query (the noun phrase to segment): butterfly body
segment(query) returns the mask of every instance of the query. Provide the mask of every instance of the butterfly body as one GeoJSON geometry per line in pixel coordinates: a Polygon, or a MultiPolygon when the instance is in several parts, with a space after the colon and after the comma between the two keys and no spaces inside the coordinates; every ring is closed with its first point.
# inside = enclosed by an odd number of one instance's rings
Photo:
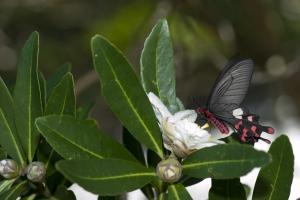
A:
{"type": "Polygon", "coordinates": [[[196,110],[198,114],[203,114],[208,121],[219,129],[221,133],[226,134],[230,133],[229,132],[229,130],[227,126],[221,121],[216,118],[208,109],[202,108],[197,108],[197,110],[196,110]]]}
{"type": "Polygon", "coordinates": [[[196,112],[202,115],[210,122],[219,129],[221,133],[228,134],[229,130],[228,126],[232,128],[238,135],[242,142],[255,143],[260,139],[266,142],[270,142],[268,140],[261,137],[261,133],[265,132],[270,134],[274,134],[274,129],[270,127],[259,125],[259,118],[257,115],[251,114],[242,106],[242,104],[247,93],[253,73],[253,61],[249,59],[245,60],[231,60],[220,73],[215,83],[207,103],[206,108],[197,108],[196,112]]]}

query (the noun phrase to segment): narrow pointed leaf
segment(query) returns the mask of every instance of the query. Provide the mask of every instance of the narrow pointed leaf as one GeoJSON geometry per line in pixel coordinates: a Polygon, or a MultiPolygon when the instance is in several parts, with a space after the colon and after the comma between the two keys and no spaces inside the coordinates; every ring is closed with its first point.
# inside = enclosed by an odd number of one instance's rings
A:
{"type": "MultiPolygon", "coordinates": [[[[37,194],[32,194],[26,197],[22,198],[22,200],[32,200],[36,199],[37,194]]],[[[49,197],[51,198],[46,200],[55,200],[57,199],[52,199],[52,197],[49,197]]],[[[41,199],[44,200],[46,199],[41,199]]]]}
{"type": "Polygon", "coordinates": [[[115,159],[91,159],[87,160],[80,160],[60,161],[56,164],[56,168],[68,178],[72,181],[77,183],[87,190],[94,193],[98,194],[102,196],[111,196],[120,194],[134,190],[142,187],[153,180],[155,176],[156,176],[154,172],[145,167],[140,164],[123,160],[115,159]]]}
{"type": "Polygon", "coordinates": [[[49,97],[52,92],[53,88],[57,85],[66,74],[71,71],[71,64],[69,63],[65,63],[57,69],[54,73],[47,81],[46,88],[47,86],[47,96],[49,97]]]}
{"type": "Polygon", "coordinates": [[[22,193],[23,192],[26,190],[27,181],[23,181],[23,182],[18,183],[20,184],[15,185],[12,187],[7,191],[1,194],[0,197],[1,200],[16,200],[22,193]]]}
{"type": "Polygon", "coordinates": [[[77,107],[76,114],[76,118],[80,120],[84,120],[89,118],[90,116],[91,110],[94,108],[92,107],[96,104],[93,102],[89,102],[91,103],[87,103],[83,105],[78,108],[77,107]]]}
{"type": "Polygon", "coordinates": [[[144,48],[142,52],[140,61],[141,67],[141,74],[142,84],[144,89],[147,93],[152,92],[156,94],[163,102],[166,105],[173,111],[178,111],[176,99],[175,82],[175,73],[173,57],[173,52],[171,39],[167,22],[165,19],[159,21],[152,30],[150,34],[145,41],[144,48]]]}
{"type": "Polygon", "coordinates": [[[25,157],[20,140],[19,140],[18,136],[10,126],[9,123],[5,117],[3,112],[1,108],[0,109],[0,144],[4,147],[6,151],[11,157],[17,161],[22,164],[25,163],[25,157]]]}
{"type": "Polygon", "coordinates": [[[13,100],[9,91],[1,77],[0,78],[0,144],[4,147],[6,151],[11,157],[17,161],[22,164],[25,162],[25,156],[20,139],[16,131],[16,129],[14,119],[13,100]]]}
{"type": "Polygon", "coordinates": [[[62,79],[53,89],[51,94],[48,99],[45,111],[45,115],[53,114],[57,114],[59,115],[63,114],[67,114],[75,116],[76,104],[74,86],[74,82],[72,74],[68,72],[62,79]]]}
{"type": "Polygon", "coordinates": [[[15,114],[16,124],[19,136],[29,161],[32,161],[38,142],[39,134],[35,127],[34,122],[35,118],[42,115],[42,108],[41,95],[37,69],[38,71],[37,61],[38,63],[38,55],[39,37],[37,32],[33,32],[25,44],[21,52],[17,68],[17,78],[15,87],[14,92],[14,98],[15,114]]]}
{"type": "Polygon", "coordinates": [[[90,120],[78,120],[71,116],[65,115],[60,116],[58,115],[49,115],[49,116],[38,118],[36,122],[37,126],[39,130],[45,138],[47,142],[51,145],[53,149],[65,159],[76,159],[95,158],[100,159],[108,157],[119,158],[135,161],[136,160],[124,147],[109,136],[103,133],[98,129],[97,125],[94,121],[90,120]]]}
{"type": "Polygon", "coordinates": [[[14,132],[15,132],[14,114],[13,104],[13,100],[9,90],[8,89],[5,83],[1,77],[0,78],[0,107],[2,110],[7,120],[9,125],[14,132]]]}
{"type": "MultiPolygon", "coordinates": [[[[52,90],[52,92],[49,97],[47,103],[45,110],[45,115],[56,114],[60,115],[67,114],[75,116],[76,114],[76,103],[74,87],[74,82],[72,74],[69,72],[67,72],[52,90]]],[[[44,161],[46,166],[48,170],[53,166],[49,167],[48,167],[50,163],[54,163],[61,157],[57,155],[57,154],[50,146],[50,145],[45,142],[41,148],[39,148],[39,151],[40,158],[44,157],[44,161]],[[46,155],[40,155],[40,154],[44,153],[46,155]]]]}
{"type": "Polygon", "coordinates": [[[46,92],[47,94],[46,87],[46,81],[44,76],[42,72],[39,72],[38,75],[40,87],[41,97],[42,111],[44,112],[45,107],[46,103],[46,92]]]}
{"type": "Polygon", "coordinates": [[[0,195],[10,189],[10,188],[13,184],[15,181],[15,179],[10,179],[12,180],[4,180],[0,182],[0,195]]]}
{"type": "Polygon", "coordinates": [[[107,103],[122,123],[136,139],[157,153],[161,157],[163,157],[162,140],[160,131],[153,111],[149,101],[132,68],[128,62],[121,53],[121,52],[108,41],[100,36],[94,36],[91,42],[94,66],[100,77],[102,89],[102,91],[107,103]]]}
{"type": "Polygon", "coordinates": [[[177,184],[173,185],[169,185],[168,190],[168,200],[192,200],[192,198],[186,189],[182,184],[177,184]]]}
{"type": "Polygon", "coordinates": [[[294,157],[292,147],[290,142],[287,136],[283,135],[275,140],[270,147],[269,152],[272,156],[272,160],[270,164],[262,168],[257,178],[254,190],[253,197],[254,200],[267,200],[288,199],[290,194],[291,186],[293,178],[294,168],[294,157]]]}
{"type": "Polygon", "coordinates": [[[251,171],[255,167],[260,167],[266,165],[270,161],[270,157],[267,153],[260,151],[255,150],[253,147],[247,145],[233,144],[228,144],[224,145],[218,145],[211,147],[205,148],[197,151],[186,158],[183,162],[183,173],[190,176],[197,178],[205,178],[209,177],[219,179],[229,179],[239,177],[246,174],[251,171]]]}
{"type": "Polygon", "coordinates": [[[237,179],[232,179],[220,180],[212,179],[212,185],[209,191],[209,200],[246,200],[246,194],[243,186],[240,182],[239,178],[235,178],[237,179]]]}

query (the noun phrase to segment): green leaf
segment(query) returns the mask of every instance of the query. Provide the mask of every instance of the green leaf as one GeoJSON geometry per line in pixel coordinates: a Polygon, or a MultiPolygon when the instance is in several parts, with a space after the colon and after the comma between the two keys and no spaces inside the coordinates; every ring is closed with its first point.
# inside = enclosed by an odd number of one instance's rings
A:
{"type": "Polygon", "coordinates": [[[122,123],[136,139],[157,153],[161,158],[163,157],[162,138],[154,113],[149,101],[132,68],[121,52],[108,41],[102,37],[97,35],[98,36],[93,37],[91,42],[94,66],[100,77],[102,89],[102,92],[108,104],[112,110],[120,120],[122,123]]]}
{"type": "Polygon", "coordinates": [[[46,88],[47,86],[47,96],[49,96],[52,92],[53,88],[57,85],[66,74],[71,71],[71,65],[70,63],[66,63],[64,64],[57,69],[57,70],[47,81],[46,88]]]}
{"type": "Polygon", "coordinates": [[[142,52],[140,61],[141,69],[141,78],[144,89],[147,93],[152,92],[156,94],[170,110],[175,111],[179,110],[177,106],[175,84],[175,73],[173,57],[173,51],[171,39],[167,21],[164,19],[161,20],[155,25],[150,34],[145,41],[144,48],[142,52]]]}
{"type": "Polygon", "coordinates": [[[169,185],[168,190],[168,200],[192,200],[192,198],[186,189],[182,184],[177,184],[173,185],[169,185]]]}
{"type": "Polygon", "coordinates": [[[71,116],[65,115],[60,116],[58,115],[49,115],[49,116],[38,118],[36,122],[38,128],[47,141],[54,149],[58,153],[65,159],[76,159],[95,158],[100,159],[110,157],[116,158],[120,158],[128,160],[137,161],[124,147],[109,136],[103,133],[99,130],[95,121],[91,120],[78,120],[71,116]]]}
{"type": "Polygon", "coordinates": [[[176,99],[176,103],[179,110],[178,111],[186,110],[185,109],[185,108],[181,100],[177,97],[176,99]]]}
{"type": "Polygon", "coordinates": [[[0,142],[10,156],[21,164],[25,163],[25,158],[21,143],[16,133],[14,132],[13,131],[9,125],[9,123],[5,117],[3,112],[1,108],[0,109],[0,142]]]}
{"type": "Polygon", "coordinates": [[[7,153],[0,145],[0,160],[6,159],[7,157],[7,153]]]}
{"type": "Polygon", "coordinates": [[[22,193],[23,192],[25,191],[27,183],[27,181],[24,181],[12,187],[7,191],[1,194],[0,197],[1,200],[16,200],[22,193]]]}
{"type": "Polygon", "coordinates": [[[225,144],[223,145],[218,145],[202,149],[199,150],[187,157],[183,162],[183,173],[192,177],[199,178],[205,178],[209,177],[217,179],[229,179],[239,177],[251,171],[255,167],[260,167],[267,164],[270,160],[270,156],[264,152],[255,150],[253,147],[247,145],[233,144],[225,144]]]}
{"type": "Polygon", "coordinates": [[[148,184],[146,185],[140,189],[146,197],[150,200],[154,199],[155,197],[154,191],[152,185],[150,184],[148,184]]]}
{"type": "MultiPolygon", "coordinates": [[[[22,198],[22,200],[34,200],[36,198],[37,194],[32,194],[26,197],[22,198]]],[[[50,196],[50,199],[46,199],[48,200],[52,200],[50,196]]],[[[41,200],[40,198],[39,200],[41,200]]]]}
{"type": "Polygon", "coordinates": [[[45,111],[45,115],[53,114],[57,114],[61,115],[63,114],[67,114],[75,116],[76,108],[76,104],[74,86],[74,82],[72,74],[68,72],[65,76],[63,76],[60,82],[54,87],[50,96],[47,102],[45,111]]]}
{"type": "Polygon", "coordinates": [[[41,97],[42,110],[44,111],[46,103],[46,92],[47,94],[46,87],[46,81],[44,76],[42,72],[39,72],[38,75],[40,87],[41,97]]]}
{"type": "Polygon", "coordinates": [[[157,164],[161,161],[161,159],[156,153],[149,149],[147,149],[147,160],[148,166],[152,166],[152,167],[156,168],[157,164]]]}
{"type": "Polygon", "coordinates": [[[95,103],[93,102],[89,102],[91,103],[87,103],[83,105],[78,108],[77,109],[76,114],[76,118],[80,120],[84,120],[89,118],[91,111],[95,103]]]}
{"type": "MultiPolygon", "coordinates": [[[[45,111],[45,115],[56,114],[60,115],[67,114],[75,116],[76,114],[76,101],[74,87],[74,82],[72,74],[69,72],[67,72],[52,90],[52,92],[49,97],[46,106],[45,111]]],[[[49,145],[49,144],[44,144],[42,148],[46,150],[45,146],[49,146],[48,149],[52,149],[44,161],[47,168],[48,169],[49,164],[52,163],[56,162],[58,160],[52,159],[58,157],[54,151],[49,145]]],[[[39,154],[42,153],[41,148],[40,149],[39,154]]]]}
{"type": "Polygon", "coordinates": [[[57,161],[54,164],[54,173],[53,173],[49,176],[46,177],[46,184],[51,194],[55,194],[60,186],[61,187],[69,188],[73,183],[66,179],[65,176],[58,171],[56,170],[55,165],[57,161]]]}
{"type": "Polygon", "coordinates": [[[14,114],[14,109],[13,100],[11,95],[5,83],[1,77],[0,78],[0,107],[2,110],[6,119],[7,119],[9,125],[13,131],[14,133],[15,131],[14,114]]]}
{"type": "Polygon", "coordinates": [[[25,44],[22,50],[18,64],[17,69],[17,78],[15,87],[14,92],[14,96],[15,116],[18,133],[22,143],[22,145],[25,150],[28,160],[32,161],[38,142],[39,134],[35,127],[34,122],[35,118],[42,115],[42,106],[41,95],[37,69],[38,71],[37,61],[38,63],[38,55],[39,37],[37,32],[33,32],[25,44]]]}
{"type": "Polygon", "coordinates": [[[127,129],[123,127],[123,143],[126,148],[131,152],[140,163],[145,164],[145,159],[143,150],[141,144],[129,133],[127,129]]]}
{"type": "Polygon", "coordinates": [[[260,171],[254,188],[253,199],[258,200],[262,199],[266,200],[288,199],[289,197],[292,182],[293,178],[294,166],[294,157],[292,147],[288,137],[284,135],[282,135],[275,140],[270,147],[269,152],[272,156],[272,160],[270,164],[262,168],[260,171]]]}
{"type": "Polygon", "coordinates": [[[16,131],[16,129],[14,120],[13,101],[11,95],[2,78],[0,78],[0,132],[0,143],[11,157],[17,161],[22,164],[25,163],[25,156],[20,139],[16,131]]]}
{"type": "Polygon", "coordinates": [[[240,182],[239,178],[235,178],[237,179],[232,179],[220,180],[212,179],[212,185],[209,191],[209,200],[246,200],[246,194],[243,186],[240,182]]]}
{"type": "Polygon", "coordinates": [[[10,179],[12,180],[4,180],[0,182],[0,195],[10,189],[13,184],[15,181],[15,179],[10,179]]]}
{"type": "Polygon", "coordinates": [[[91,159],[87,160],[80,160],[60,161],[56,164],[56,168],[68,178],[72,181],[77,183],[87,190],[102,196],[111,196],[120,194],[134,190],[142,187],[153,180],[156,176],[155,172],[152,171],[145,167],[140,164],[128,161],[116,159],[91,159]]]}

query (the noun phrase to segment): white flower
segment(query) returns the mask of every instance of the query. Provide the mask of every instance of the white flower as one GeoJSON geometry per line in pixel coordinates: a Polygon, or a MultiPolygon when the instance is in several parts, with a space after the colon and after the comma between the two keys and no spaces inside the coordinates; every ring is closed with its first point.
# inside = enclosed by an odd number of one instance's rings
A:
{"type": "Polygon", "coordinates": [[[195,123],[197,117],[197,113],[193,110],[186,110],[180,111],[172,115],[168,109],[156,95],[151,92],[148,95],[148,97],[154,110],[159,126],[161,130],[164,143],[164,147],[174,153],[179,157],[185,157],[194,151],[202,148],[225,143],[217,139],[219,139],[225,136],[219,135],[214,137],[205,130],[206,126],[200,127],[195,123]]]}

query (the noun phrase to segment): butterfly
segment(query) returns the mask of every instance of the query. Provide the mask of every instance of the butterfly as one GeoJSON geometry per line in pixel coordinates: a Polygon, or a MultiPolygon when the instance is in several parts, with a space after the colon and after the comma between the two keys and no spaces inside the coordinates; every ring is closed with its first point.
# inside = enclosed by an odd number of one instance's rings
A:
{"type": "Polygon", "coordinates": [[[247,108],[242,105],[248,90],[251,80],[255,63],[250,59],[231,59],[221,72],[215,82],[207,102],[206,107],[197,107],[196,112],[204,117],[205,119],[218,128],[221,133],[226,134],[230,131],[228,127],[231,127],[237,134],[240,140],[240,141],[253,144],[260,139],[268,143],[271,141],[261,137],[261,133],[265,132],[269,134],[274,134],[274,128],[259,124],[259,116],[255,114],[250,114],[247,108]]]}

